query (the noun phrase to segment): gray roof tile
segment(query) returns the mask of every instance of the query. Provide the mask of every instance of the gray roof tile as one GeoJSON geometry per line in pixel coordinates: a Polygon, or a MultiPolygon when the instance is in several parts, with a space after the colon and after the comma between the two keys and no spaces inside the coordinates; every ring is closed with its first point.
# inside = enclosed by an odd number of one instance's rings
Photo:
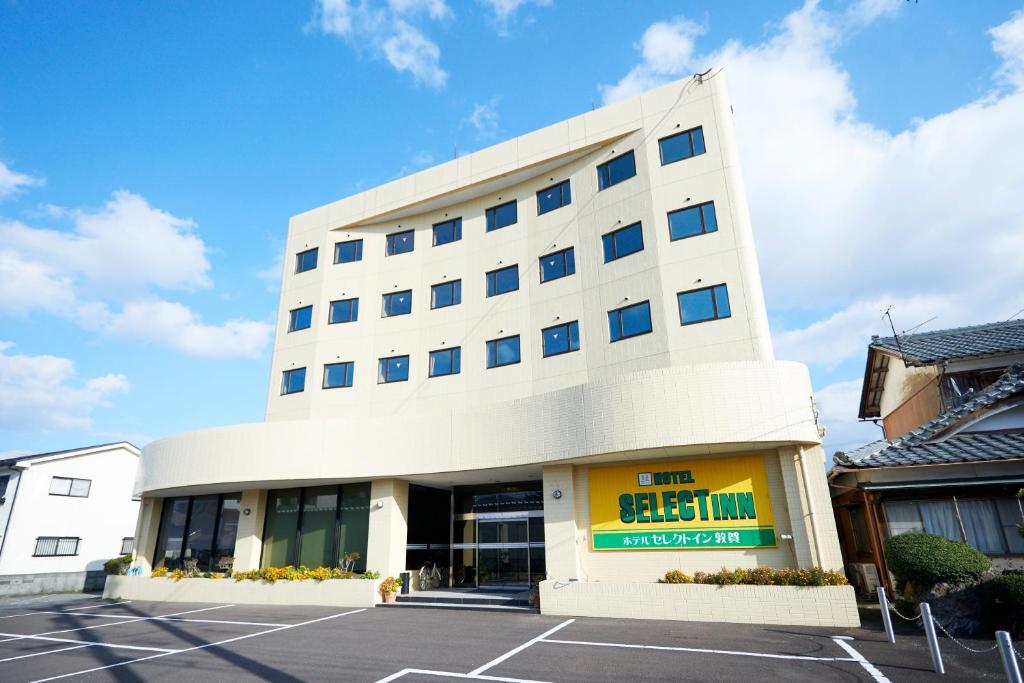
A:
{"type": "Polygon", "coordinates": [[[898,345],[896,337],[872,338],[870,346],[896,354],[902,353],[909,365],[932,365],[946,360],[970,358],[1018,352],[1024,352],[1024,319],[912,334],[900,335],[898,345]]]}

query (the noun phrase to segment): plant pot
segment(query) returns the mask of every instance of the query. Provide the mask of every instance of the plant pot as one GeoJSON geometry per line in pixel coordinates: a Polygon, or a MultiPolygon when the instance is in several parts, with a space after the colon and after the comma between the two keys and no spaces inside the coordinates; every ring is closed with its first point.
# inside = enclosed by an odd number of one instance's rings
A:
{"type": "Polygon", "coordinates": [[[382,594],[383,602],[389,604],[396,603],[397,593],[395,592],[387,592],[382,594]]]}

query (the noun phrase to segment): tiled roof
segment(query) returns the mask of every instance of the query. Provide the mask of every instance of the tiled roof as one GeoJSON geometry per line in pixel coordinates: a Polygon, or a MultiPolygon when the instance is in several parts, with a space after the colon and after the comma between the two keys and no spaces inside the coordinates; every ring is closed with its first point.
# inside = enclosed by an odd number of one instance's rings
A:
{"type": "Polygon", "coordinates": [[[908,365],[931,365],[945,360],[970,358],[1017,352],[1024,352],[1024,319],[905,335],[897,337],[872,338],[871,347],[902,355],[906,358],[908,365]]]}
{"type": "Polygon", "coordinates": [[[937,438],[965,418],[996,403],[1017,395],[1024,395],[1024,364],[1018,364],[1010,367],[994,382],[959,405],[893,441],[879,440],[847,453],[837,452],[833,460],[837,466],[851,468],[910,465],[943,464],[1024,458],[1024,432],[998,432],[958,434],[944,439],[937,438]]]}
{"type": "Polygon", "coordinates": [[[114,442],[58,451],[35,454],[28,454],[17,456],[11,456],[0,460],[0,467],[7,467],[21,462],[59,455],[67,454],[125,444],[133,449],[138,450],[132,443],[123,442],[114,442]]]}

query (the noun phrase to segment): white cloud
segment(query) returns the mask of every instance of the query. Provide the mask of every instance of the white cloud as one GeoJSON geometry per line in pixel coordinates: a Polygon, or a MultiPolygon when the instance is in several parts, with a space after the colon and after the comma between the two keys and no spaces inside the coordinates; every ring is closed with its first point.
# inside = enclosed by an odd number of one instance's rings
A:
{"type": "Polygon", "coordinates": [[[881,428],[870,422],[862,422],[857,419],[861,390],[861,379],[854,379],[831,384],[815,391],[815,400],[820,413],[818,421],[827,428],[825,440],[830,451],[827,455],[831,456],[835,450],[850,450],[883,437],[881,428]]]}
{"type": "Polygon", "coordinates": [[[473,110],[467,118],[466,122],[473,126],[480,137],[494,137],[500,130],[500,119],[497,109],[499,98],[495,97],[484,103],[474,103],[473,110]]]}
{"type": "Polygon", "coordinates": [[[520,8],[526,5],[534,5],[538,7],[546,7],[551,6],[553,0],[479,0],[480,3],[490,8],[493,14],[493,21],[499,33],[503,35],[507,33],[508,24],[520,8]]]}
{"type": "Polygon", "coordinates": [[[693,64],[693,54],[696,38],[705,32],[705,28],[684,18],[678,17],[668,21],[657,22],[646,29],[637,47],[642,56],[642,62],[633,68],[616,85],[600,87],[604,101],[611,102],[630,97],[657,86],[667,81],[698,70],[693,64]]]}
{"type": "Polygon", "coordinates": [[[1024,89],[1024,10],[1018,10],[1012,14],[1010,19],[989,31],[993,39],[993,49],[1002,58],[1003,63],[999,71],[999,76],[1012,87],[1018,90],[1024,89]]]}
{"type": "Polygon", "coordinates": [[[22,189],[41,186],[46,183],[44,179],[14,171],[0,160],[0,201],[12,196],[22,189]]]}
{"type": "Polygon", "coordinates": [[[91,414],[98,407],[108,407],[110,398],[129,389],[129,382],[123,374],[111,374],[92,378],[80,383],[75,383],[75,370],[72,360],[50,355],[34,356],[7,352],[13,347],[13,343],[0,341],[0,430],[19,431],[54,429],[89,429],[92,424],[91,414]]]}
{"type": "Polygon", "coordinates": [[[448,74],[440,65],[441,52],[437,44],[428,38],[411,20],[423,15],[434,21],[448,19],[453,15],[444,0],[391,0],[385,4],[362,0],[355,2],[347,0],[318,0],[311,25],[325,34],[342,38],[358,51],[363,52],[376,59],[386,59],[397,71],[409,73],[417,82],[436,88],[444,87],[448,74]]]}

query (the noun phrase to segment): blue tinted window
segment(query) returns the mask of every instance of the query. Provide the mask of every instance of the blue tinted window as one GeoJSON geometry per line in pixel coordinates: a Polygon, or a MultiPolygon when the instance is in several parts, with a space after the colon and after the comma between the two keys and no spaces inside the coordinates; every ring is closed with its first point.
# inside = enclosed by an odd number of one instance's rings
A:
{"type": "Polygon", "coordinates": [[[549,187],[537,192],[538,211],[538,215],[546,213],[571,203],[571,199],[570,180],[565,180],[553,186],[549,187]]]}
{"type": "Polygon", "coordinates": [[[705,288],[677,293],[681,324],[685,325],[729,317],[731,313],[726,285],[723,284],[705,288]]]}
{"type": "Polygon", "coordinates": [[[359,239],[350,241],[338,242],[335,246],[335,256],[334,260],[335,264],[359,261],[362,259],[362,255],[363,239],[359,239]]]}
{"type": "Polygon", "coordinates": [[[386,239],[386,256],[390,256],[410,252],[414,249],[414,230],[408,230],[406,231],[389,234],[386,239]]]}
{"type": "Polygon", "coordinates": [[[332,301],[330,305],[328,324],[351,322],[358,320],[358,298],[351,299],[332,301]]]}
{"type": "Polygon", "coordinates": [[[379,359],[378,383],[388,383],[408,380],[409,372],[409,355],[379,359]]]}
{"type": "Polygon", "coordinates": [[[314,248],[298,253],[296,257],[296,265],[295,272],[300,273],[317,268],[318,248],[314,248]]]}
{"type": "Polygon", "coordinates": [[[547,328],[542,331],[543,356],[546,357],[580,350],[579,340],[578,321],[573,321],[568,323],[547,328]]]}
{"type": "Polygon", "coordinates": [[[461,280],[454,280],[454,281],[436,284],[431,286],[431,308],[435,309],[460,304],[461,302],[461,280]]]}
{"type": "Polygon", "coordinates": [[[519,287],[518,266],[515,265],[486,273],[487,285],[487,290],[486,295],[489,297],[517,290],[519,287]]]}
{"type": "Polygon", "coordinates": [[[669,212],[668,216],[671,240],[675,240],[717,231],[717,220],[713,201],[694,206],[669,212]]]}
{"type": "Polygon", "coordinates": [[[518,335],[499,339],[487,341],[487,367],[492,368],[517,363],[521,361],[520,352],[520,337],[518,335]]]}
{"type": "Polygon", "coordinates": [[[430,352],[429,357],[429,368],[428,373],[430,377],[458,374],[461,372],[461,347],[456,347],[449,349],[444,349],[430,352]]]}
{"type": "Polygon", "coordinates": [[[604,261],[608,262],[640,251],[644,248],[641,223],[635,223],[602,236],[604,251],[604,261]]]}
{"type": "Polygon", "coordinates": [[[460,217],[435,224],[433,227],[433,246],[437,246],[457,241],[462,239],[462,219],[460,217]]]}
{"type": "Polygon", "coordinates": [[[411,313],[412,299],[412,290],[406,290],[398,292],[383,294],[382,317],[390,317],[407,314],[411,313]]]}
{"type": "Polygon", "coordinates": [[[702,128],[697,128],[682,132],[659,140],[659,145],[662,165],[664,165],[705,153],[705,146],[702,128]]]}
{"type": "Polygon", "coordinates": [[[613,159],[597,167],[599,191],[617,184],[636,175],[636,170],[634,152],[629,150],[629,152],[613,159]]]}
{"type": "Polygon", "coordinates": [[[572,247],[540,257],[540,271],[541,283],[574,274],[575,272],[574,247],[572,247]]]}
{"type": "Polygon", "coordinates": [[[652,327],[649,301],[639,303],[608,312],[611,342],[651,332],[652,327]]]}
{"type": "Polygon", "coordinates": [[[283,376],[281,392],[282,395],[296,393],[304,391],[306,368],[303,367],[284,371],[283,376]]]}
{"type": "Polygon", "coordinates": [[[513,201],[494,207],[486,209],[486,229],[488,232],[517,223],[517,203],[514,199],[513,201]]]}
{"type": "Polygon", "coordinates": [[[311,326],[312,314],[313,307],[311,305],[295,309],[290,311],[288,332],[306,329],[311,326]]]}
{"type": "Polygon", "coordinates": [[[351,387],[353,382],[354,370],[354,362],[341,362],[339,363],[325,364],[324,368],[323,389],[333,388],[351,387]]]}

